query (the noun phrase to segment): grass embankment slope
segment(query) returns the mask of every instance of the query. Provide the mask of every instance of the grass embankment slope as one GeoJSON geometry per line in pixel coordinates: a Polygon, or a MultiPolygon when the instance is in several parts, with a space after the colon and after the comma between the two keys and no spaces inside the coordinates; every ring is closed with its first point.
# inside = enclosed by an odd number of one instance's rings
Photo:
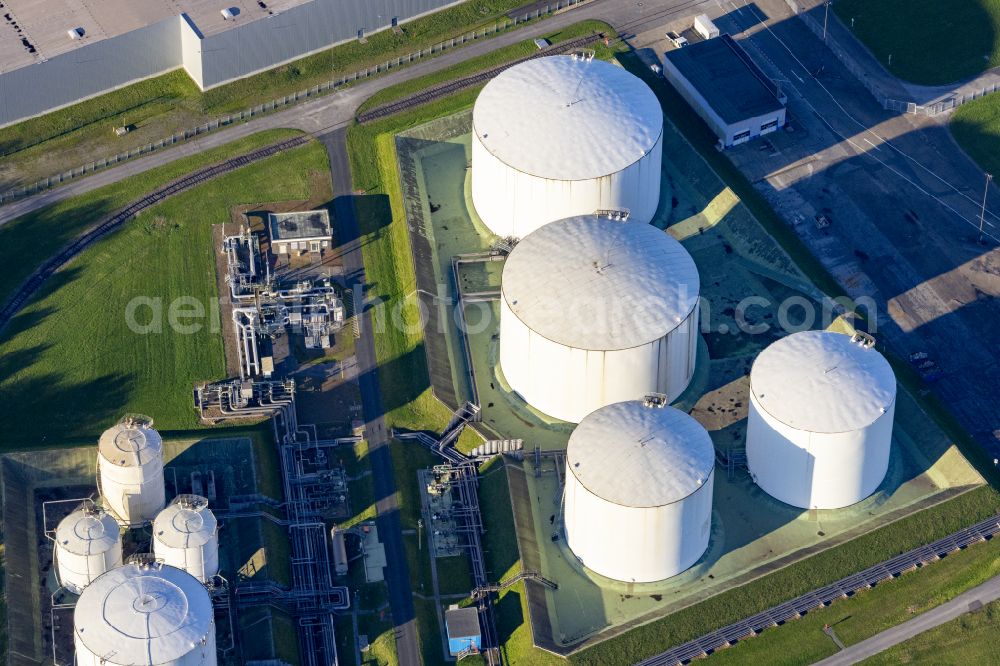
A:
{"type": "MultiPolygon", "coordinates": [[[[229,221],[231,209],[238,204],[286,200],[323,204],[330,199],[329,169],[325,149],[313,142],[207,182],[156,205],[83,253],[50,280],[3,332],[0,342],[0,440],[5,448],[47,447],[93,439],[124,411],[150,414],[162,430],[181,430],[198,427],[191,391],[197,381],[221,379],[226,373],[218,313],[212,309],[217,295],[211,225],[229,221]],[[135,298],[162,306],[161,312],[147,305],[138,309],[134,318],[140,324],[163,323],[147,333],[137,333],[127,323],[127,307],[135,298]],[[188,301],[174,321],[180,326],[171,325],[171,303],[188,301]],[[201,316],[184,317],[193,310],[201,316]]],[[[29,215],[0,229],[0,262],[25,272],[111,210],[194,166],[176,164],[29,215]]],[[[275,136],[254,138],[238,148],[227,146],[222,153],[245,153],[248,145],[274,142],[275,136]]],[[[198,163],[218,162],[219,156],[199,155],[198,163]]],[[[4,294],[14,285],[5,277],[4,294]]]]}
{"type": "Polygon", "coordinates": [[[524,4],[523,0],[468,0],[461,4],[403,24],[400,32],[386,30],[367,36],[367,43],[352,41],[259,74],[204,92],[181,70],[141,82],[0,130],[0,156],[6,164],[0,164],[0,191],[14,182],[25,184],[85,163],[155,141],[229,113],[275,99],[433,45],[487,25],[491,26],[507,12],[524,4]],[[124,137],[115,137],[111,129],[124,123],[136,125],[136,129],[124,137]]]}
{"type": "Polygon", "coordinates": [[[947,84],[969,78],[1000,64],[1000,0],[841,0],[831,4],[832,9],[846,26],[851,27],[856,35],[891,73],[907,81],[927,85],[947,84]]]}

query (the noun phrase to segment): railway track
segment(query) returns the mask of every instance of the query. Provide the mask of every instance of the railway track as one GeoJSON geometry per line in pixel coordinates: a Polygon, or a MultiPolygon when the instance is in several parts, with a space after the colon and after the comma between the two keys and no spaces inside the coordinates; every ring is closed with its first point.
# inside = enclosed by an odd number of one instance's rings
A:
{"type": "Polygon", "coordinates": [[[122,226],[126,221],[146,209],[170,197],[207,181],[283,151],[304,144],[309,136],[298,136],[204,168],[174,181],[158,189],[120,210],[103,222],[85,232],[40,266],[19,288],[0,310],[0,331],[4,328],[24,305],[43,285],[51,276],[91,245],[122,226]]]}
{"type": "Polygon", "coordinates": [[[398,113],[491,79],[503,71],[518,64],[541,57],[566,53],[583,47],[594,42],[601,35],[593,34],[556,45],[515,61],[494,67],[488,70],[432,87],[424,91],[395,102],[390,103],[362,113],[357,116],[358,122],[364,123],[398,113]]]}

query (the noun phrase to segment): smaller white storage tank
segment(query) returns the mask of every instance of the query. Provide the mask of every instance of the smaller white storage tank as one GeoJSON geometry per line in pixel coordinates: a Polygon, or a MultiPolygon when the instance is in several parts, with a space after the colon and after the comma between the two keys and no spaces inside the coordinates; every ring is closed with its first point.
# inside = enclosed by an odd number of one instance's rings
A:
{"type": "Polygon", "coordinates": [[[566,457],[564,522],[567,544],[584,566],[601,575],[626,582],[656,582],[683,572],[699,560],[707,548],[710,536],[714,478],[714,447],[706,430],[692,416],[668,406],[664,396],[649,396],[644,400],[620,402],[599,409],[582,420],[570,437],[566,457]]]}
{"type": "Polygon", "coordinates": [[[56,528],[54,552],[58,579],[61,585],[76,594],[80,594],[84,588],[99,576],[122,564],[122,545],[119,526],[114,517],[97,507],[85,506],[74,511],[65,517],[56,528]]]}
{"type": "Polygon", "coordinates": [[[219,570],[218,521],[209,507],[207,498],[195,495],[179,495],[172,503],[157,515],[153,523],[153,544],[155,557],[168,565],[183,569],[203,583],[217,574],[219,570]]]}
{"type": "Polygon", "coordinates": [[[773,498],[800,508],[835,509],[862,501],[879,487],[888,469],[897,385],[890,364],[873,346],[874,341],[865,334],[848,335],[826,331],[804,331],[787,336],[771,344],[757,358],[751,370],[747,446],[748,469],[757,484],[773,498]]]}
{"type": "Polygon", "coordinates": [[[202,584],[189,574],[174,567],[157,564],[126,564],[99,577],[82,592],[74,611],[74,642],[77,666],[133,666],[138,664],[164,666],[213,666],[217,663],[214,612],[208,592],[202,584]]]}
{"type": "Polygon", "coordinates": [[[163,442],[158,432],[144,423],[125,421],[105,431],[99,439],[98,480],[105,507],[125,526],[138,526],[152,520],[165,504],[165,490],[163,472],[163,442]]]}

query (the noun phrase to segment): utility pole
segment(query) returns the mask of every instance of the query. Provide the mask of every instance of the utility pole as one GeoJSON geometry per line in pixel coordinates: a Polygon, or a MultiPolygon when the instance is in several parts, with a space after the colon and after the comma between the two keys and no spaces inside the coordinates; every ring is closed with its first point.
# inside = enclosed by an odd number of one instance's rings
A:
{"type": "Polygon", "coordinates": [[[422,533],[423,523],[422,519],[418,519],[417,523],[418,533],[418,551],[422,550],[422,533]]]}
{"type": "Polygon", "coordinates": [[[978,242],[983,245],[984,242],[984,224],[986,205],[989,186],[993,177],[991,173],[986,173],[986,180],[980,218],[979,229],[979,235],[978,242]]]}
{"type": "Polygon", "coordinates": [[[824,4],[825,8],[823,28],[823,40],[825,44],[827,40],[827,28],[829,8],[830,4],[830,0],[827,0],[824,4]]]}

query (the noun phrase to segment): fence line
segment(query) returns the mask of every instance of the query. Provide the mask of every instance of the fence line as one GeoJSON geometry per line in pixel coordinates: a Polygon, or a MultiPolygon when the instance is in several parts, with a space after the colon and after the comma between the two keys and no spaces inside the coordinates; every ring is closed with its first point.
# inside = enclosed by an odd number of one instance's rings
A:
{"type": "Polygon", "coordinates": [[[491,26],[469,32],[457,37],[451,38],[411,53],[389,59],[384,62],[254,106],[238,112],[217,118],[196,127],[190,128],[154,142],[85,164],[56,175],[41,179],[30,185],[19,187],[0,193],[0,205],[35,194],[65,182],[151,153],[226,126],[237,123],[287,107],[347,85],[376,76],[409,64],[505,31],[573,6],[587,3],[592,0],[558,0],[518,17],[500,19],[491,26]]]}
{"type": "MultiPolygon", "coordinates": [[[[961,105],[997,91],[1000,84],[994,83],[968,94],[954,93],[950,98],[925,105],[920,105],[913,101],[901,100],[890,97],[869,75],[866,69],[857,63],[857,61],[834,41],[828,39],[826,45],[843,65],[853,74],[886,110],[903,113],[933,117],[956,108],[961,105]]],[[[821,23],[809,14],[807,9],[799,6],[795,0],[786,0],[787,4],[813,33],[822,39],[824,31],[821,23]]]]}

